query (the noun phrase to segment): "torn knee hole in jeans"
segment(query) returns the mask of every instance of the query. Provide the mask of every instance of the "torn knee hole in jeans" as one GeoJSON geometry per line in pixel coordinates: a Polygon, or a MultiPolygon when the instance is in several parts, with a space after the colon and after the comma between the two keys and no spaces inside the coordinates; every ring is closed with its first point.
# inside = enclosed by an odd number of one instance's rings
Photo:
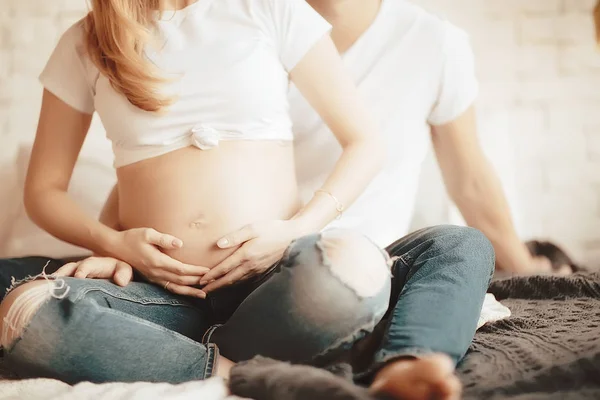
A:
{"type": "Polygon", "coordinates": [[[392,261],[386,251],[381,249],[365,237],[352,232],[338,231],[324,231],[317,245],[320,250],[324,265],[330,268],[331,273],[345,285],[356,293],[360,298],[371,297],[378,293],[390,278],[390,268],[392,261]]]}
{"type": "Polygon", "coordinates": [[[9,348],[22,334],[24,330],[40,307],[51,298],[60,299],[64,299],[70,290],[64,279],[57,278],[51,275],[47,275],[44,268],[41,274],[23,279],[19,281],[12,280],[11,285],[7,292],[7,296],[11,291],[24,284],[44,278],[46,284],[33,287],[25,291],[17,297],[14,300],[3,319],[0,340],[0,347],[5,348],[9,348]]]}

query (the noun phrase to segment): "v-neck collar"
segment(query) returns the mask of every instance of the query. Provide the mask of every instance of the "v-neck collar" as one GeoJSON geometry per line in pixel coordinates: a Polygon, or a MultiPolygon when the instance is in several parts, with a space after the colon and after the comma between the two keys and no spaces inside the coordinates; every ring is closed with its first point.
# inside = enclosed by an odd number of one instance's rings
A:
{"type": "Polygon", "coordinates": [[[341,54],[342,59],[344,59],[351,56],[354,52],[359,51],[355,48],[360,48],[362,42],[368,40],[368,36],[374,34],[373,32],[377,30],[382,22],[381,21],[383,18],[389,3],[394,0],[381,0],[380,6],[376,16],[370,25],[347,50],[341,54]]]}

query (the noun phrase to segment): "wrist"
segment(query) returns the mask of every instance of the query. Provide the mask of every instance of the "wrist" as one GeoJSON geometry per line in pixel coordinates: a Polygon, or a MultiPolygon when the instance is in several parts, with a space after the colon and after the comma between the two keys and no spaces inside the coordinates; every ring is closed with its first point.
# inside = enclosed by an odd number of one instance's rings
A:
{"type": "Polygon", "coordinates": [[[119,252],[118,248],[121,242],[121,232],[107,227],[103,227],[106,229],[102,229],[95,235],[95,239],[99,247],[102,254],[112,256],[117,256],[119,252]]]}
{"type": "Polygon", "coordinates": [[[507,247],[504,251],[500,252],[497,251],[497,264],[499,268],[514,273],[525,275],[535,274],[536,270],[533,258],[523,243],[519,240],[515,240],[512,246],[507,247]]]}
{"type": "Polygon", "coordinates": [[[294,239],[308,235],[319,231],[319,229],[313,226],[313,224],[305,217],[301,216],[297,216],[287,221],[288,225],[290,229],[290,234],[294,239]]]}

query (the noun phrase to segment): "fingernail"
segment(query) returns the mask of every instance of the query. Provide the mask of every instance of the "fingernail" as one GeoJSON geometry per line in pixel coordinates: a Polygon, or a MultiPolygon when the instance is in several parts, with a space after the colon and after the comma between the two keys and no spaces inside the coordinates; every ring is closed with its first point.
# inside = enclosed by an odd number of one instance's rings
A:
{"type": "Polygon", "coordinates": [[[177,239],[176,239],[172,241],[172,245],[175,247],[182,247],[183,243],[181,240],[177,239]]]}
{"type": "Polygon", "coordinates": [[[221,238],[217,243],[218,246],[222,248],[228,246],[229,242],[230,241],[226,238],[221,238]]]}
{"type": "Polygon", "coordinates": [[[204,292],[202,292],[198,294],[198,297],[202,299],[205,299],[206,297],[206,293],[204,292]]]}
{"type": "Polygon", "coordinates": [[[209,281],[202,279],[204,280],[200,280],[199,284],[202,285],[206,285],[208,282],[209,281]]]}

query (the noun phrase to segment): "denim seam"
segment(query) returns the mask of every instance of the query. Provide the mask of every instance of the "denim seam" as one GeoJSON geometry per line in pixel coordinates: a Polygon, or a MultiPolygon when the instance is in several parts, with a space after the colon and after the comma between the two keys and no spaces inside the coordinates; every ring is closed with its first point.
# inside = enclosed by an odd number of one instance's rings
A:
{"type": "Polygon", "coordinates": [[[89,293],[97,291],[105,294],[119,299],[136,303],[144,305],[162,305],[181,306],[190,308],[194,309],[196,308],[181,301],[173,300],[160,301],[156,299],[147,300],[149,299],[135,299],[131,297],[117,294],[105,289],[96,287],[94,288],[84,288],[74,296],[73,295],[72,301],[75,302],[79,301],[83,298],[89,293]]]}
{"type": "Polygon", "coordinates": [[[93,307],[102,311],[106,313],[117,315],[131,319],[143,325],[153,329],[159,331],[177,336],[179,339],[191,344],[198,346],[202,346],[202,344],[187,337],[175,331],[168,329],[150,321],[145,320],[134,315],[130,314],[117,310],[109,308],[104,307],[100,307],[94,300],[86,299],[90,304],[93,307]]]}
{"type": "Polygon", "coordinates": [[[216,370],[217,370],[218,366],[219,350],[215,344],[211,343],[206,345],[207,353],[207,359],[203,374],[203,379],[211,378],[216,370]]]}
{"type": "MultiPolygon", "coordinates": [[[[159,301],[156,299],[135,299],[129,296],[124,296],[107,290],[102,288],[94,287],[96,288],[85,288],[72,297],[72,301],[75,302],[79,301],[89,293],[94,291],[98,291],[110,296],[123,300],[133,302],[144,305],[166,305],[181,306],[195,309],[195,307],[184,302],[176,300],[159,301]]],[[[12,276],[11,285],[6,291],[5,297],[16,288],[28,283],[45,278],[50,281],[65,280],[61,277],[59,278],[52,274],[47,275],[43,272],[40,274],[26,277],[18,281],[16,281],[12,276]]]]}
{"type": "Polygon", "coordinates": [[[222,326],[222,324],[217,324],[212,326],[204,333],[204,334],[202,338],[202,343],[206,345],[207,345],[212,342],[211,341],[213,333],[217,330],[216,329],[222,326]]]}
{"type": "Polygon", "coordinates": [[[405,254],[398,256],[397,256],[396,260],[401,262],[406,268],[410,269],[411,267],[411,265],[410,260],[407,260],[408,253],[405,253],[405,254]]]}

